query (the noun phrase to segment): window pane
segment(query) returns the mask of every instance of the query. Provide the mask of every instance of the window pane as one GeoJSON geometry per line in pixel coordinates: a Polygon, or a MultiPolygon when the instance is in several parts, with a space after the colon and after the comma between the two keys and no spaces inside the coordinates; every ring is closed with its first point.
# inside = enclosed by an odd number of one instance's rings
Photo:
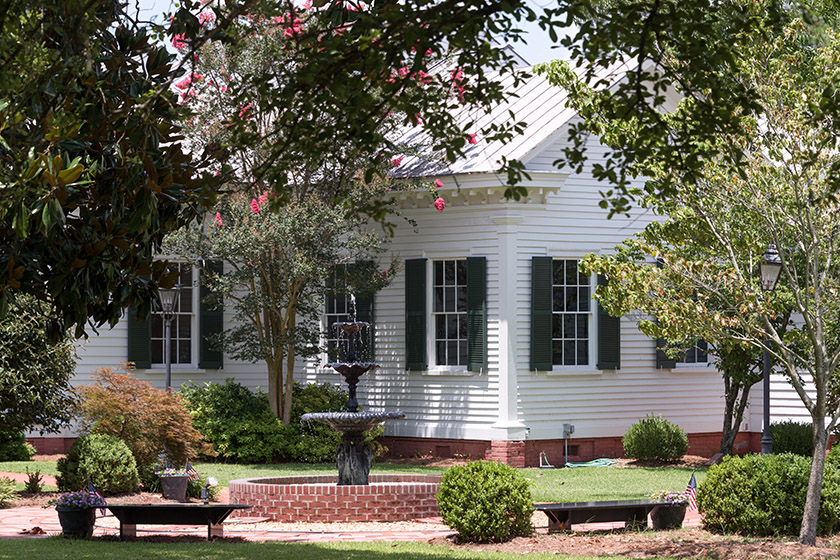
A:
{"type": "Polygon", "coordinates": [[[151,338],[163,338],[164,334],[163,323],[162,317],[158,314],[154,314],[150,316],[151,326],[151,338]]]}
{"type": "Polygon", "coordinates": [[[579,311],[589,311],[591,298],[590,293],[590,287],[579,287],[579,311]]]}
{"type": "Polygon", "coordinates": [[[589,335],[588,330],[588,316],[580,313],[577,317],[577,338],[584,339],[588,339],[589,335]]]}
{"type": "Polygon", "coordinates": [[[446,365],[446,341],[438,341],[436,344],[436,364],[441,365],[446,365]]]}
{"type": "Polygon", "coordinates": [[[456,312],[456,289],[453,285],[452,287],[444,287],[444,310],[447,312],[456,312]]]}
{"type": "Polygon", "coordinates": [[[565,283],[568,285],[576,285],[578,278],[578,270],[577,261],[571,260],[566,260],[566,268],[565,283]]]}
{"type": "Polygon", "coordinates": [[[468,361],[467,350],[467,345],[464,343],[460,343],[459,347],[458,362],[459,365],[466,365],[468,361]]]}
{"type": "Polygon", "coordinates": [[[578,311],[578,299],[577,288],[573,287],[565,289],[566,301],[566,311],[578,311]]]}
{"type": "Polygon", "coordinates": [[[563,354],[562,350],[563,348],[562,341],[554,340],[552,343],[552,364],[557,365],[562,365],[563,361],[563,354]]]}
{"type": "Polygon", "coordinates": [[[191,362],[191,348],[190,341],[185,341],[183,340],[179,342],[178,363],[183,364],[191,362]]]}
{"type": "Polygon", "coordinates": [[[189,316],[184,315],[176,316],[176,319],[173,323],[173,334],[175,331],[174,326],[177,321],[177,333],[178,338],[190,338],[191,334],[191,321],[189,316]]]}
{"type": "Polygon", "coordinates": [[[565,311],[565,305],[564,288],[560,287],[555,287],[553,290],[553,311],[565,311]]]}
{"type": "Polygon", "coordinates": [[[152,341],[151,348],[151,359],[152,363],[164,363],[163,348],[163,340],[156,340],[152,341]]]}
{"type": "Polygon", "coordinates": [[[564,284],[564,261],[555,259],[553,262],[553,284],[564,284]]]}
{"type": "Polygon", "coordinates": [[[586,365],[589,363],[588,356],[588,342],[584,341],[577,341],[577,365],[586,365]]]}
{"type": "Polygon", "coordinates": [[[458,344],[457,340],[453,341],[447,341],[447,365],[458,365],[457,361],[458,357],[458,344]]]}
{"type": "Polygon", "coordinates": [[[455,285],[455,261],[444,261],[444,274],[445,272],[444,280],[445,285],[455,285]]]}
{"type": "Polygon", "coordinates": [[[466,279],[467,275],[466,270],[466,260],[456,260],[457,268],[457,284],[466,286],[466,279]]]}
{"type": "Polygon", "coordinates": [[[179,306],[180,312],[191,313],[193,309],[192,302],[192,288],[182,288],[179,297],[179,306]]]}
{"type": "Polygon", "coordinates": [[[563,338],[568,339],[572,339],[576,337],[576,316],[570,314],[564,316],[563,321],[563,338]]]}
{"type": "Polygon", "coordinates": [[[437,315],[435,318],[436,329],[435,330],[435,339],[442,339],[446,338],[446,315],[437,315]]]}
{"type": "Polygon", "coordinates": [[[467,340],[467,322],[465,314],[458,314],[458,338],[463,340],[467,340]]]}
{"type": "Polygon", "coordinates": [[[576,347],[576,343],[573,341],[564,341],[563,343],[564,365],[575,365],[576,347]]]}
{"type": "Polygon", "coordinates": [[[443,290],[445,290],[441,287],[434,288],[434,309],[433,307],[434,312],[442,312],[444,309],[443,297],[444,299],[443,290]]]}
{"type": "Polygon", "coordinates": [[[446,321],[447,325],[446,334],[446,338],[451,339],[458,339],[458,315],[451,314],[446,316],[446,321]]]}
{"type": "Polygon", "coordinates": [[[552,314],[552,338],[562,338],[562,319],[563,315],[559,314],[552,314]]]}
{"type": "Polygon", "coordinates": [[[444,267],[443,261],[435,261],[434,266],[434,285],[443,285],[443,265],[444,267]]]}
{"type": "Polygon", "coordinates": [[[467,312],[467,291],[465,286],[458,286],[457,289],[457,311],[462,312],[467,312]]]}

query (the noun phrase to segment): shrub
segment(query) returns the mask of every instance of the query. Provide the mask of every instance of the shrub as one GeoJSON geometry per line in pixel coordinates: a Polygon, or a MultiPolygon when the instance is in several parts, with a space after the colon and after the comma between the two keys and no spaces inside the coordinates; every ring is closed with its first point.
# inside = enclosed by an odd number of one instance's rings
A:
{"type": "Polygon", "coordinates": [[[688,451],[688,439],[682,428],[661,417],[650,414],[645,418],[641,419],[630,427],[622,439],[625,455],[628,457],[643,460],[675,460],[683,456],[688,451]]]}
{"type": "Polygon", "coordinates": [[[145,483],[152,475],[151,471],[159,453],[164,450],[175,463],[182,465],[189,459],[197,456],[201,440],[201,434],[193,428],[192,420],[181,395],[154,388],[147,383],[133,378],[129,369],[123,374],[118,374],[112,369],[100,369],[95,372],[96,383],[91,386],[82,387],[80,392],[83,398],[80,408],[82,427],[92,433],[105,434],[121,438],[130,449],[136,461],[138,469],[145,483]]]}
{"type": "Polygon", "coordinates": [[[16,484],[10,478],[4,477],[0,477],[0,507],[5,507],[13,500],[14,500],[17,494],[14,489],[16,484]]]}
{"type": "MultiPolygon", "coordinates": [[[[219,458],[231,462],[264,463],[280,460],[311,462],[325,462],[334,460],[340,437],[339,433],[324,425],[316,423],[302,425],[300,419],[303,414],[309,412],[340,411],[346,408],[347,396],[343,391],[327,383],[302,385],[296,383],[294,387],[291,423],[287,427],[270,412],[267,396],[260,392],[255,393],[228,378],[224,384],[209,383],[182,387],[181,392],[193,417],[194,425],[208,443],[212,444],[219,458]]],[[[368,440],[383,432],[381,428],[369,431],[368,440]]]]}
{"type": "Polygon", "coordinates": [[[0,433],[0,461],[29,461],[35,453],[34,447],[26,442],[23,431],[7,431],[0,433]]]}
{"type": "Polygon", "coordinates": [[[811,457],[813,453],[813,429],[812,424],[808,422],[802,423],[791,421],[784,421],[770,424],[770,433],[773,440],[773,454],[791,453],[807,457],[811,457]]]}
{"type": "MultiPolygon", "coordinates": [[[[698,508],[704,514],[703,525],[707,530],[718,533],[738,533],[750,536],[794,536],[799,533],[805,502],[805,498],[810,472],[810,459],[801,456],[788,453],[767,455],[749,455],[742,457],[725,457],[721,463],[710,468],[705,479],[698,489],[698,508]]],[[[840,528],[840,472],[835,465],[827,462],[824,477],[818,531],[822,535],[835,533],[840,528]]]]}
{"type": "Polygon", "coordinates": [[[136,491],[139,481],[135,460],[131,451],[125,443],[116,437],[104,434],[91,434],[78,438],[64,458],[59,459],[57,467],[60,474],[57,478],[58,489],[62,491],[74,491],[87,490],[88,481],[92,482],[103,495],[107,495],[132,492],[136,491]]]}
{"type": "Polygon", "coordinates": [[[28,493],[36,494],[41,492],[43,488],[43,484],[42,483],[43,477],[39,469],[33,472],[29,472],[28,467],[26,470],[27,480],[25,484],[24,491],[28,493]]]}
{"type": "Polygon", "coordinates": [[[452,467],[444,473],[440,488],[436,496],[444,522],[457,531],[463,539],[472,542],[502,542],[517,536],[526,536],[532,534],[531,516],[534,509],[528,482],[523,475],[513,468],[498,462],[477,461],[463,466],[452,467]]]}

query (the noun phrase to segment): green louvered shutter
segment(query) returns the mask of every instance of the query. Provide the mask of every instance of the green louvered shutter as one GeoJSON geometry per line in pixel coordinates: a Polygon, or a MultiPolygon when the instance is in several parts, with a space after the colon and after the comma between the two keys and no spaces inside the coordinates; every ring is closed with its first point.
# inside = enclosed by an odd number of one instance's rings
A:
{"type": "Polygon", "coordinates": [[[406,370],[423,370],[427,369],[426,347],[427,343],[426,322],[426,259],[408,259],[405,264],[405,295],[406,325],[405,329],[406,341],[406,370]]]}
{"type": "Polygon", "coordinates": [[[673,369],[676,365],[676,359],[669,357],[665,350],[668,348],[667,340],[660,338],[655,339],[656,367],[660,369],[673,369]]]}
{"type": "Polygon", "coordinates": [[[552,271],[553,261],[552,257],[536,256],[532,258],[531,320],[530,363],[530,370],[548,371],[552,369],[552,271]]]}
{"type": "Polygon", "coordinates": [[[128,308],[127,312],[128,346],[127,358],[129,362],[133,362],[136,368],[141,369],[147,369],[151,367],[151,324],[149,320],[141,320],[137,319],[135,308],[128,308]]]}
{"type": "MultiPolygon", "coordinates": [[[[210,299],[211,291],[204,283],[202,277],[205,273],[200,271],[199,294],[199,360],[198,367],[205,369],[221,369],[223,365],[223,355],[221,351],[213,348],[207,337],[221,333],[224,327],[223,322],[224,311],[222,301],[204,301],[210,299]]],[[[206,262],[206,269],[213,274],[221,274],[223,270],[223,262],[218,260],[211,260],[206,262]]]]}
{"type": "Polygon", "coordinates": [[[368,296],[357,296],[356,301],[356,319],[362,322],[366,322],[370,324],[368,328],[362,331],[359,339],[357,353],[361,360],[366,361],[375,361],[374,351],[375,347],[374,330],[374,298],[372,294],[368,296]]]}
{"type": "Polygon", "coordinates": [[[486,257],[467,257],[467,329],[468,371],[479,371],[487,369],[487,322],[486,257]]]}
{"type": "MultiPolygon", "coordinates": [[[[597,323],[598,331],[597,335],[598,349],[598,362],[596,367],[601,370],[615,370],[620,369],[620,356],[621,352],[620,337],[620,317],[613,317],[608,314],[601,305],[597,305],[597,323]]],[[[607,279],[600,274],[597,278],[598,285],[607,285],[607,279]]]]}

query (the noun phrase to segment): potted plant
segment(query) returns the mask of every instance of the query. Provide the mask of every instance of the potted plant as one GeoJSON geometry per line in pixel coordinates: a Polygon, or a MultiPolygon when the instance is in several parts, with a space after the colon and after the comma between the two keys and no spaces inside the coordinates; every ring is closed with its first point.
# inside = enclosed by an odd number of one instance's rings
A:
{"type": "Polygon", "coordinates": [[[78,491],[61,495],[58,499],[50,502],[57,511],[64,537],[86,538],[90,537],[93,531],[95,520],[95,509],[106,506],[105,500],[99,495],[84,491],[78,491]]]}
{"type": "Polygon", "coordinates": [[[653,528],[659,530],[677,529],[681,527],[686,513],[687,506],[689,502],[689,495],[687,491],[664,491],[654,493],[650,495],[651,500],[658,502],[665,502],[665,505],[656,506],[651,511],[651,523],[653,528]]]}
{"type": "Polygon", "coordinates": [[[172,500],[182,502],[186,501],[187,490],[190,476],[185,469],[178,469],[169,467],[154,472],[160,478],[162,495],[164,499],[172,500]]]}

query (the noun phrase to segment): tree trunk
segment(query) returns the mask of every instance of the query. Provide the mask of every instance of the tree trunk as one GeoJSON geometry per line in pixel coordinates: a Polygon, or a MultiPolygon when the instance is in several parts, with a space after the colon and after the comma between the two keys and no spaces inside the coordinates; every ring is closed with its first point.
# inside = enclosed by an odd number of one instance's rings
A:
{"type": "Polygon", "coordinates": [[[825,427],[824,416],[817,418],[812,417],[814,432],[813,440],[814,446],[809,481],[806,496],[805,506],[799,539],[799,543],[811,546],[816,544],[817,529],[821,498],[821,493],[828,436],[825,427]]]}
{"type": "Polygon", "coordinates": [[[284,424],[289,425],[291,421],[292,398],[293,392],[295,359],[296,355],[294,350],[297,333],[296,332],[296,314],[294,310],[289,309],[287,319],[287,335],[290,341],[288,352],[286,354],[285,389],[283,413],[282,417],[284,424]]]}
{"type": "Polygon", "coordinates": [[[269,405],[272,412],[276,417],[280,418],[283,414],[282,369],[282,357],[272,363],[268,363],[268,395],[269,405]]]}
{"type": "Polygon", "coordinates": [[[728,455],[732,453],[734,442],[739,432],[740,427],[747,404],[750,391],[754,383],[737,381],[725,378],[725,408],[720,451],[723,455],[728,455]]]}

